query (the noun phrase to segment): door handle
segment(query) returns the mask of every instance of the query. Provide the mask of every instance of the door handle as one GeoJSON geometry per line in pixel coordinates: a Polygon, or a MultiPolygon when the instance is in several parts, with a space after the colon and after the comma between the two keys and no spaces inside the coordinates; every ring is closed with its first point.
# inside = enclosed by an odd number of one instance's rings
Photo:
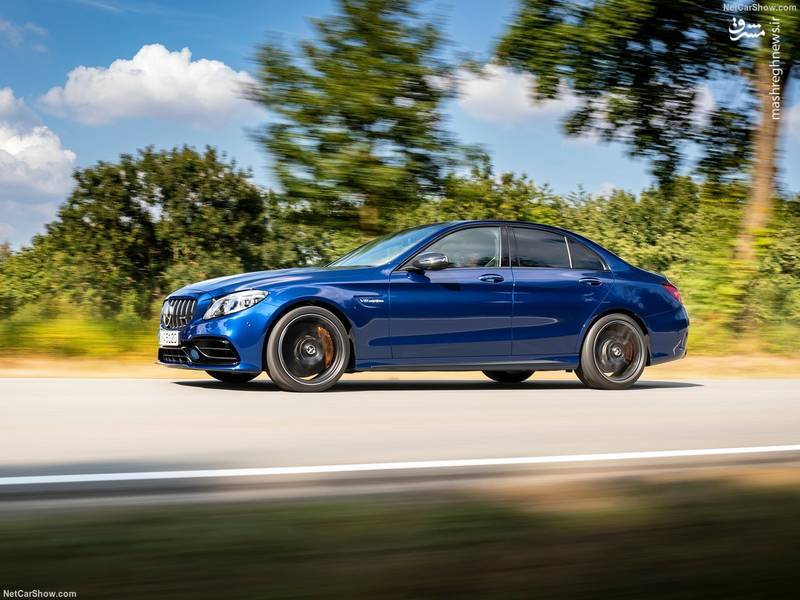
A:
{"type": "Polygon", "coordinates": [[[498,283],[504,281],[504,277],[500,275],[496,274],[486,274],[479,277],[479,281],[480,280],[484,282],[498,283]]]}
{"type": "Polygon", "coordinates": [[[579,279],[579,283],[592,287],[596,287],[602,285],[602,281],[599,279],[591,277],[587,277],[579,279]]]}

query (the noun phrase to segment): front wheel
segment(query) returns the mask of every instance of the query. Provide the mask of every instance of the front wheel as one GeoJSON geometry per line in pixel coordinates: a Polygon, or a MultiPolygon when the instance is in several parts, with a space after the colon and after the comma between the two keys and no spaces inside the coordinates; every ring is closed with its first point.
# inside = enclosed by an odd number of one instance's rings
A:
{"type": "Polygon", "coordinates": [[[523,382],[533,375],[534,371],[531,370],[527,371],[483,371],[484,375],[493,380],[500,383],[506,383],[510,384],[523,382]]]}
{"type": "Polygon", "coordinates": [[[314,306],[302,306],[290,311],[279,319],[271,333],[266,348],[266,369],[274,383],[286,391],[302,392],[321,391],[328,389],[338,381],[349,364],[350,348],[347,331],[339,318],[327,309],[314,306]]]}
{"type": "Polygon", "coordinates": [[[598,389],[619,390],[631,387],[640,377],[645,367],[647,355],[645,337],[639,325],[629,316],[622,314],[611,314],[600,318],[589,330],[582,346],[578,376],[587,386],[598,389]]]}
{"type": "Polygon", "coordinates": [[[245,372],[215,371],[206,371],[207,374],[216,379],[224,383],[246,383],[257,377],[259,373],[245,372]]]}

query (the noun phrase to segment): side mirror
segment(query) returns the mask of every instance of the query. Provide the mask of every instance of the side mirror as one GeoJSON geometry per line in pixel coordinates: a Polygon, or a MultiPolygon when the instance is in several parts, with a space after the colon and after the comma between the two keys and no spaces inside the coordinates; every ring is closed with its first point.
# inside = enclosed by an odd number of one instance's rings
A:
{"type": "Polygon", "coordinates": [[[437,252],[428,252],[419,255],[412,263],[411,266],[412,270],[420,272],[428,270],[440,270],[446,268],[449,264],[448,258],[445,254],[437,252]]]}

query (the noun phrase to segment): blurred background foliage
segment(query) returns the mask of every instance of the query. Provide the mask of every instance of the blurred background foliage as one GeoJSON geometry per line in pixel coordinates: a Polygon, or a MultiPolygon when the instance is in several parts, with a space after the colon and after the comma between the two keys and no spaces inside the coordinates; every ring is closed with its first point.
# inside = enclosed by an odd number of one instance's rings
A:
{"type": "MultiPolygon", "coordinates": [[[[77,172],[78,187],[52,224],[28,246],[14,253],[5,246],[0,253],[0,332],[19,349],[73,356],[142,355],[150,352],[162,296],[187,283],[236,272],[323,263],[369,238],[371,234],[314,225],[305,227],[275,193],[255,187],[248,174],[208,149],[202,154],[188,147],[164,152],[145,150],[114,165],[105,163],[77,172]]],[[[693,323],[690,349],[702,352],[774,351],[790,352],[798,348],[800,305],[800,198],[780,200],[770,231],[759,247],[758,276],[742,280],[733,250],[747,190],[743,184],[711,185],[681,177],[665,187],[655,186],[637,195],[619,189],[603,196],[580,192],[562,197],[522,176],[494,173],[486,160],[466,175],[451,174],[444,183],[445,196],[425,201],[395,215],[389,229],[455,219],[520,219],[567,227],[601,243],[635,265],[666,274],[683,292],[693,323]]]]}
{"type": "MultiPolygon", "coordinates": [[[[537,76],[540,86],[533,97],[548,98],[569,84],[587,101],[565,124],[568,135],[602,128],[590,98],[627,99],[610,117],[609,140],[631,133],[632,154],[649,158],[659,183],[637,195],[621,189],[598,195],[579,191],[563,196],[521,174],[495,172],[485,151],[462,146],[444,127],[443,103],[452,96],[459,67],[443,59],[440,28],[418,16],[410,0],[341,0],[336,16],[315,20],[316,38],[302,43],[295,51],[270,42],[259,48],[257,81],[246,93],[270,112],[270,121],[253,135],[270,157],[279,189],[267,190],[253,183],[252,174],[213,148],[146,149],[75,171],[75,188],[45,232],[17,251],[0,245],[0,332],[6,341],[2,351],[77,356],[152,356],[161,297],[189,282],[245,271],[322,264],[379,234],[427,222],[484,218],[517,219],[563,226],[592,238],[637,266],[665,273],[682,291],[692,319],[691,353],[795,352],[800,346],[800,198],[776,192],[771,180],[758,189],[770,196],[767,225],[752,222],[755,175],[774,166],[754,162],[747,120],[731,106],[712,115],[708,125],[735,135],[733,139],[711,144],[692,170],[674,171],[691,140],[680,137],[694,126],[686,121],[700,75],[759,60],[746,48],[739,57],[734,46],[704,47],[695,39],[683,40],[682,52],[700,66],[676,64],[669,45],[635,46],[645,30],[676,36],[671,3],[650,0],[627,29],[611,28],[615,33],[608,60],[622,62],[631,43],[637,48],[637,77],[649,80],[671,72],[674,80],[668,87],[620,88],[619,73],[610,67],[605,80],[585,71],[603,53],[581,36],[592,34],[593,19],[630,3],[613,0],[575,8],[586,22],[570,53],[551,53],[555,38],[534,33],[543,26],[565,27],[568,1],[526,0],[498,50],[498,59],[537,76]],[[557,55],[576,64],[551,64],[557,55]]],[[[788,46],[788,61],[795,60],[796,46],[788,46]]]]}

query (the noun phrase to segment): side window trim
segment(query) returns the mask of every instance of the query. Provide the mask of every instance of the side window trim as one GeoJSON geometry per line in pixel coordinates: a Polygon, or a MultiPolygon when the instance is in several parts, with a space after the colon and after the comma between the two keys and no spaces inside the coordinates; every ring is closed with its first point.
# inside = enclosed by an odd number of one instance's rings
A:
{"type": "MultiPolygon", "coordinates": [[[[570,245],[572,243],[579,245],[596,256],[602,266],[602,271],[607,272],[611,271],[610,267],[604,257],[590,247],[583,243],[583,242],[572,237],[569,237],[567,246],[570,253],[570,263],[572,266],[572,258],[571,254],[570,245]]],[[[574,265],[571,269],[575,269],[574,265]]]]}
{"type": "Polygon", "coordinates": [[[570,240],[565,236],[563,236],[567,250],[567,252],[569,263],[569,267],[570,269],[574,269],[571,250],[570,245],[570,240]]]}
{"type": "MultiPolygon", "coordinates": [[[[513,240],[513,251],[510,260],[509,265],[516,269],[562,269],[566,267],[534,266],[521,266],[516,264],[519,258],[518,247],[515,235],[513,229],[529,229],[551,234],[556,235],[560,235],[557,233],[540,227],[521,225],[510,225],[509,237],[513,240]]],[[[560,234],[566,246],[568,258],[570,266],[569,269],[572,269],[572,259],[569,247],[569,242],[566,235],[560,234]]]]}
{"type": "Polygon", "coordinates": [[[500,268],[511,268],[511,254],[510,250],[512,233],[510,231],[510,227],[506,225],[501,225],[501,259],[500,268]]]}
{"type": "MultiPolygon", "coordinates": [[[[415,253],[394,270],[395,272],[400,271],[407,271],[407,267],[421,254],[427,251],[428,248],[448,236],[456,233],[473,229],[490,228],[494,228],[499,230],[500,249],[500,267],[485,267],[488,268],[503,268],[504,247],[503,232],[503,227],[499,225],[493,225],[487,224],[485,225],[477,225],[467,226],[448,231],[432,240],[417,252],[415,253]]],[[[478,269],[484,267],[446,267],[446,269],[478,269]]]]}

